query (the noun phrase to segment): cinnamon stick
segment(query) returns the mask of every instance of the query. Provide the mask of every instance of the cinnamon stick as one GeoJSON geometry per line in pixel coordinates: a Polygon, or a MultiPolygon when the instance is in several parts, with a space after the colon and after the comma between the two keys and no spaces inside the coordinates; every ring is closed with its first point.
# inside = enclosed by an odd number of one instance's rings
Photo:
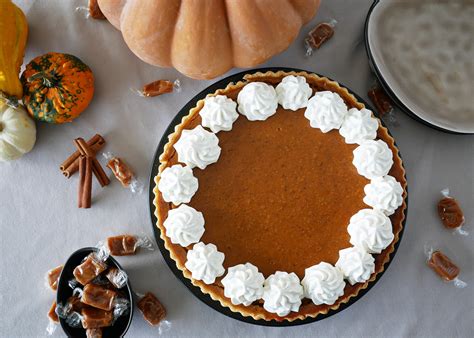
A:
{"type": "MultiPolygon", "coordinates": [[[[79,162],[80,152],[76,151],[71,155],[60,165],[60,169],[66,178],[70,178],[79,168],[79,162]]],[[[105,144],[105,139],[100,135],[96,133],[87,143],[88,145],[95,155],[101,149],[102,149],[105,144]]]]}
{"type": "Polygon", "coordinates": [[[80,174],[79,185],[78,208],[91,208],[92,179],[92,158],[84,156],[80,156],[79,161],[79,172],[80,174]]]}
{"type": "Polygon", "coordinates": [[[92,171],[96,177],[100,185],[103,187],[109,184],[110,181],[97,159],[95,158],[95,154],[86,142],[82,138],[78,138],[73,141],[81,155],[91,159],[92,171]]]}

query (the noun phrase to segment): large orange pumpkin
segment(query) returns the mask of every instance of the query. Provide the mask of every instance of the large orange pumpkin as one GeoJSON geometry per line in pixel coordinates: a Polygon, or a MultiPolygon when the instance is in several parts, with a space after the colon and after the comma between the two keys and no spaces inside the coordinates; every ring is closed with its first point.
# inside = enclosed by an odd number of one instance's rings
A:
{"type": "Polygon", "coordinates": [[[52,123],[62,123],[69,122],[78,117],[81,113],[89,104],[92,99],[94,91],[94,79],[93,74],[89,67],[78,58],[72,55],[60,53],[48,53],[35,58],[27,64],[26,68],[21,77],[21,81],[23,86],[23,102],[29,114],[34,118],[41,121],[52,123]]]}
{"type": "Polygon", "coordinates": [[[314,16],[319,6],[320,0],[139,0],[98,0],[100,8],[109,21],[122,32],[123,38],[131,50],[140,58],[149,64],[165,67],[174,67],[182,73],[190,77],[200,79],[210,79],[222,74],[234,67],[254,67],[286,49],[297,36],[301,27],[314,16]]]}

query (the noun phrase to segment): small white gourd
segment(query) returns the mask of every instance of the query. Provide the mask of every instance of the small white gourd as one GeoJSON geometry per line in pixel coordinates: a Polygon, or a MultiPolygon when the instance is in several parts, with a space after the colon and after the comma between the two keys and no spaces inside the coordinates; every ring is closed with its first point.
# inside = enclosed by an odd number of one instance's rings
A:
{"type": "Polygon", "coordinates": [[[19,158],[26,153],[32,150],[36,140],[36,128],[35,123],[29,116],[22,106],[14,107],[8,106],[4,100],[0,99],[0,162],[14,160],[19,158]]]}

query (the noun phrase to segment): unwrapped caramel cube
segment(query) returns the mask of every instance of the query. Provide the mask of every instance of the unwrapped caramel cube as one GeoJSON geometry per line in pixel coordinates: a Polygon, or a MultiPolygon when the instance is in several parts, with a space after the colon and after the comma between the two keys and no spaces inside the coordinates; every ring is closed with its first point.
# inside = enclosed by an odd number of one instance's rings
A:
{"type": "Polygon", "coordinates": [[[164,307],[155,296],[151,292],[147,292],[143,298],[141,298],[137,304],[137,306],[143,315],[145,320],[151,325],[158,325],[166,316],[166,311],[164,307]]]}

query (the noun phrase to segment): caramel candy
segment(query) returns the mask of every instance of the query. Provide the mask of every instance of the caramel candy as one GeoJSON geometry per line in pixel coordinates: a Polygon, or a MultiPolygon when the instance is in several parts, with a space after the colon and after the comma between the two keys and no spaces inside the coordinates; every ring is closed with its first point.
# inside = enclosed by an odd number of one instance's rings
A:
{"type": "Polygon", "coordinates": [[[107,265],[103,262],[100,261],[94,257],[94,252],[86,258],[86,260],[74,269],[73,274],[78,282],[85,285],[91,281],[95,278],[101,273],[107,269],[107,265]]]}
{"type": "Polygon", "coordinates": [[[81,302],[85,304],[89,305],[93,307],[108,311],[112,310],[114,300],[117,295],[115,291],[107,289],[101,286],[93,284],[87,284],[84,288],[82,293],[81,302]]]}
{"type": "Polygon", "coordinates": [[[393,104],[391,100],[382,88],[377,86],[377,87],[372,88],[368,93],[369,98],[370,98],[379,114],[382,116],[386,114],[391,112],[393,109],[393,104]]]}
{"type": "Polygon", "coordinates": [[[137,247],[137,237],[130,235],[121,235],[107,238],[107,245],[110,251],[110,254],[116,256],[132,255],[136,253],[135,252],[137,247]]]}
{"type": "Polygon", "coordinates": [[[80,298],[76,296],[70,296],[67,301],[71,306],[73,311],[80,312],[86,305],[83,303],[82,303],[80,298]]]}
{"type": "Polygon", "coordinates": [[[86,337],[89,338],[102,338],[102,329],[100,328],[95,328],[91,329],[87,329],[86,332],[86,337]]]}
{"type": "Polygon", "coordinates": [[[48,317],[49,317],[51,321],[55,322],[59,322],[59,320],[58,316],[56,312],[56,308],[57,304],[56,301],[54,301],[48,313],[48,317]]]}
{"type": "Polygon", "coordinates": [[[434,251],[428,261],[428,265],[443,279],[447,281],[451,281],[457,278],[460,272],[459,267],[452,262],[446,255],[439,251],[434,251]]]}
{"type": "Polygon", "coordinates": [[[128,279],[128,277],[124,271],[120,270],[117,268],[109,268],[109,269],[106,274],[106,277],[115,288],[120,289],[125,286],[126,283],[128,279]]]}
{"type": "Polygon", "coordinates": [[[113,321],[113,315],[112,311],[106,311],[99,309],[91,307],[85,307],[81,312],[82,316],[82,320],[81,318],[83,328],[87,329],[92,328],[98,328],[111,326],[113,321]]]}
{"type": "Polygon", "coordinates": [[[142,313],[146,321],[151,325],[156,325],[160,323],[164,319],[166,315],[166,310],[156,297],[151,292],[147,292],[144,297],[139,300],[137,306],[142,313]]]}
{"type": "Polygon", "coordinates": [[[89,0],[89,2],[88,4],[90,17],[94,19],[98,19],[102,20],[106,19],[99,6],[97,0],[89,0]]]}
{"type": "Polygon", "coordinates": [[[438,206],[438,213],[441,220],[445,227],[450,228],[457,228],[464,224],[465,219],[461,208],[457,200],[451,197],[445,197],[439,201],[438,206]]]}
{"type": "Polygon", "coordinates": [[[174,86],[172,82],[167,80],[158,80],[156,81],[155,81],[145,85],[142,90],[142,94],[147,97],[152,97],[172,92],[173,90],[173,86],[174,86]]]}
{"type": "Polygon", "coordinates": [[[322,44],[331,38],[334,34],[334,30],[333,26],[328,23],[320,23],[314,28],[309,32],[307,37],[305,40],[307,47],[314,49],[319,49],[322,44]]]}
{"type": "Polygon", "coordinates": [[[57,289],[59,278],[63,268],[63,265],[61,265],[47,272],[47,280],[48,284],[52,290],[57,290],[57,289]]]}
{"type": "Polygon", "coordinates": [[[131,181],[133,177],[133,173],[130,168],[126,165],[122,159],[117,157],[114,157],[108,161],[107,165],[112,171],[115,177],[121,182],[122,186],[127,187],[129,186],[131,181]]]}

